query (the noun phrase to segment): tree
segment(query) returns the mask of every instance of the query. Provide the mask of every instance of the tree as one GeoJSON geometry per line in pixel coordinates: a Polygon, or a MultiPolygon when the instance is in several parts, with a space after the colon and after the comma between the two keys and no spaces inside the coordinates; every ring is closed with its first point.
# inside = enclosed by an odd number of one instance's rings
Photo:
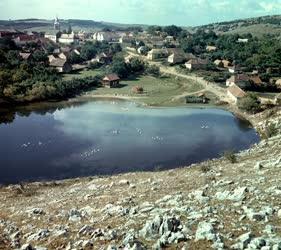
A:
{"type": "Polygon", "coordinates": [[[87,42],[86,44],[82,46],[81,51],[81,57],[85,60],[89,60],[93,58],[97,53],[97,49],[94,44],[95,43],[87,42]]]}
{"type": "Polygon", "coordinates": [[[162,32],[162,27],[160,26],[150,26],[147,28],[147,32],[150,34],[154,35],[158,32],[162,32]]]}
{"type": "Polygon", "coordinates": [[[72,32],[72,28],[70,24],[69,24],[67,32],[69,34],[73,33],[72,32]]]}
{"type": "Polygon", "coordinates": [[[137,58],[133,57],[130,62],[130,70],[133,72],[140,72],[144,71],[145,67],[145,63],[141,60],[137,58]]]}
{"type": "Polygon", "coordinates": [[[170,25],[172,26],[167,26],[163,28],[163,31],[167,33],[169,35],[174,37],[178,37],[178,35],[182,32],[182,28],[174,25],[170,25]]]}
{"type": "Polygon", "coordinates": [[[260,112],[261,107],[260,102],[256,94],[250,93],[248,94],[240,100],[238,102],[238,107],[243,110],[248,111],[246,112],[257,113],[259,110],[260,112]]]}
{"type": "Polygon", "coordinates": [[[145,68],[145,73],[153,76],[158,77],[160,74],[160,68],[158,66],[154,65],[147,65],[146,70],[145,68]]]}
{"type": "Polygon", "coordinates": [[[109,70],[111,74],[112,73],[116,73],[119,77],[124,78],[128,77],[130,71],[127,65],[124,60],[124,58],[118,56],[113,58],[113,62],[109,70]]]}
{"type": "Polygon", "coordinates": [[[72,64],[77,64],[82,62],[83,60],[80,55],[79,55],[76,53],[72,51],[69,56],[69,62],[72,64]]]}

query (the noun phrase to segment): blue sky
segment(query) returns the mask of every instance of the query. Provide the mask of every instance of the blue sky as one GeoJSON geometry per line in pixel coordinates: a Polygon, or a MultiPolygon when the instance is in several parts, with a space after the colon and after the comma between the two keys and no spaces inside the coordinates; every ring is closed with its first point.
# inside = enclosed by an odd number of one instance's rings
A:
{"type": "Polygon", "coordinates": [[[0,19],[38,18],[52,19],[56,15],[64,19],[74,18],[77,19],[88,19],[92,20],[125,23],[132,23],[151,24],[166,25],[173,24],[187,26],[197,25],[220,21],[231,20],[241,18],[275,14],[281,14],[281,0],[0,0],[0,19]]]}

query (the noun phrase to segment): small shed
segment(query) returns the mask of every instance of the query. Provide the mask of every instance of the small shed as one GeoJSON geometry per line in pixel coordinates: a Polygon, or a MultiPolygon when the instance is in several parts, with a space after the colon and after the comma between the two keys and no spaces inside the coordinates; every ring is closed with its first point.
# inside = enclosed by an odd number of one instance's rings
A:
{"type": "Polygon", "coordinates": [[[110,74],[106,75],[103,79],[103,83],[104,87],[113,88],[120,86],[119,85],[120,79],[118,75],[116,74],[110,74]]]}

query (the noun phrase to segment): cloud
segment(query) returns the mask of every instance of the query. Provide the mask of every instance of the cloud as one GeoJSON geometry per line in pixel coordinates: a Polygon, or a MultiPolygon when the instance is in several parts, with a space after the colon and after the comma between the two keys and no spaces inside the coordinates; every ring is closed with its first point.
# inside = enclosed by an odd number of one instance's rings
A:
{"type": "Polygon", "coordinates": [[[0,19],[11,19],[32,17],[43,18],[52,18],[57,14],[62,18],[74,18],[98,20],[123,23],[132,23],[155,24],[163,25],[174,24],[187,26],[203,24],[211,22],[223,21],[241,18],[281,13],[281,0],[175,0],[151,0],[149,1],[139,0],[59,0],[61,1],[53,0],[43,1],[41,0],[0,0],[1,7],[0,10],[0,19]]]}

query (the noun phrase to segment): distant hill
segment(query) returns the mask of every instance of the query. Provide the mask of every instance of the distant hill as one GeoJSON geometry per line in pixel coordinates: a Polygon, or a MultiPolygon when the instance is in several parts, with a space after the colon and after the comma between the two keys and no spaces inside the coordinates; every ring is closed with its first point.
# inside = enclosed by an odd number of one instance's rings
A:
{"type": "MultiPolygon", "coordinates": [[[[187,31],[193,32],[198,29],[210,29],[214,30],[217,34],[232,34],[236,33],[241,34],[250,33],[256,36],[261,36],[265,34],[280,35],[281,33],[281,15],[274,15],[270,16],[266,16],[254,18],[242,19],[224,22],[215,23],[194,27],[186,27],[187,31]]],[[[82,30],[92,32],[104,29],[117,30],[123,30],[129,27],[135,27],[137,26],[146,29],[149,25],[135,24],[124,24],[105,22],[90,20],[71,19],[67,20],[60,20],[62,29],[67,29],[70,23],[73,30],[82,30]]],[[[36,19],[32,18],[33,19],[7,20],[0,20],[0,29],[14,29],[32,31],[40,31],[47,32],[53,29],[53,20],[36,19]]]]}
{"type": "MultiPolygon", "coordinates": [[[[116,30],[120,30],[125,29],[129,27],[134,27],[138,26],[144,28],[146,27],[146,25],[126,24],[109,23],[105,22],[99,22],[91,20],[69,19],[67,20],[60,20],[61,25],[61,29],[67,29],[70,24],[73,30],[82,30],[86,31],[91,32],[104,29],[116,30]]],[[[47,32],[53,29],[53,20],[35,19],[22,19],[18,20],[0,20],[0,29],[13,29],[31,31],[36,31],[47,32]]]]}
{"type": "Polygon", "coordinates": [[[202,28],[211,29],[220,34],[241,34],[250,33],[255,36],[261,36],[267,34],[276,35],[280,35],[281,33],[281,15],[275,15],[271,16],[266,16],[254,18],[242,19],[225,22],[216,23],[200,26],[194,28],[202,28]]]}

